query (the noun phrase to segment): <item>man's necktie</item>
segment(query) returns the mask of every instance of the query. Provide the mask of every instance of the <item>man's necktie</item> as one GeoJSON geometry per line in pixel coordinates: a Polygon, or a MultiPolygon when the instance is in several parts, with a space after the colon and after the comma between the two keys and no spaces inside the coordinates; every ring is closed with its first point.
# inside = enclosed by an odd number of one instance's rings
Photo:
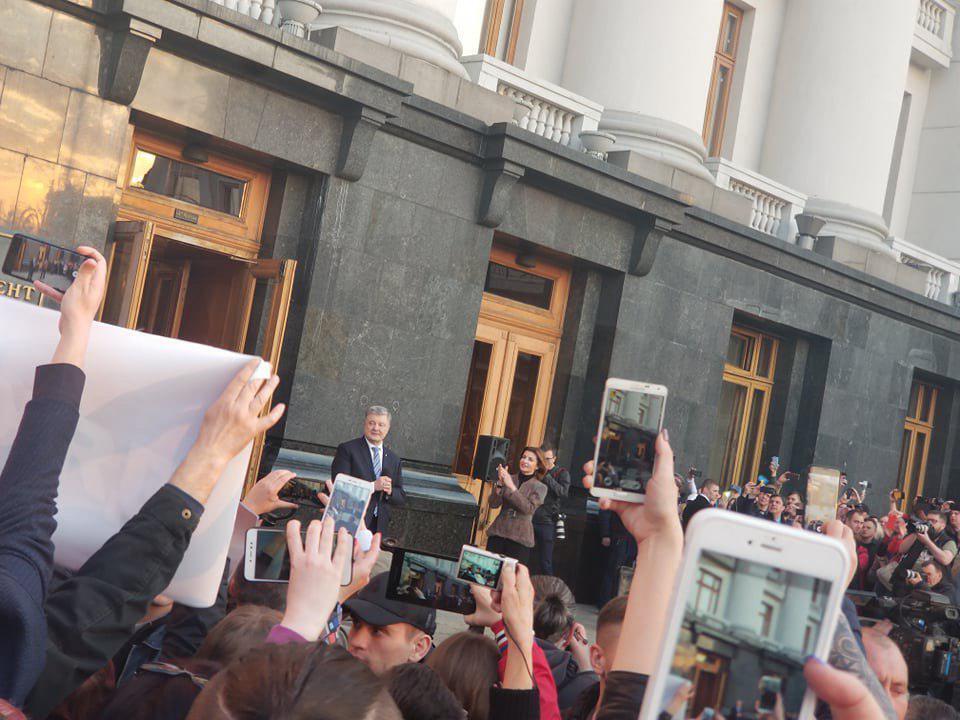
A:
{"type": "Polygon", "coordinates": [[[379,479],[382,469],[382,465],[380,453],[380,448],[376,446],[372,446],[373,458],[373,462],[374,478],[379,479]]]}

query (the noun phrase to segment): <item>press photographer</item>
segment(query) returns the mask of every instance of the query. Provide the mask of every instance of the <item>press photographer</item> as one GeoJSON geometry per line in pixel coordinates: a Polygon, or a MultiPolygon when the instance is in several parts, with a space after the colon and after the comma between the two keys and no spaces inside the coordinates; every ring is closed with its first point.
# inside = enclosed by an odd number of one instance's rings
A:
{"type": "Polygon", "coordinates": [[[925,564],[934,559],[945,567],[950,566],[957,555],[957,543],[946,530],[946,517],[940,510],[929,509],[925,511],[926,522],[907,522],[908,534],[899,547],[903,559],[889,563],[877,572],[878,585],[896,595],[903,595],[909,588],[907,581],[907,572],[911,570],[919,574],[925,564]]]}

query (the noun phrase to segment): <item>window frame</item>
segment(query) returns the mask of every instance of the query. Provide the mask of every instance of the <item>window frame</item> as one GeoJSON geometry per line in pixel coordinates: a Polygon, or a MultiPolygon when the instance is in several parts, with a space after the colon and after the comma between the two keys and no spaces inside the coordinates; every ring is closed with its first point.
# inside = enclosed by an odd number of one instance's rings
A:
{"type": "Polygon", "coordinates": [[[705,569],[701,568],[697,577],[696,584],[696,593],[694,599],[694,604],[698,611],[711,615],[716,615],[719,609],[719,605],[723,584],[723,576],[705,569]],[[706,595],[707,610],[701,610],[701,600],[702,594],[706,595]],[[704,581],[708,579],[711,581],[709,584],[704,581]]]}
{"type": "Polygon", "coordinates": [[[709,157],[719,157],[722,153],[725,129],[740,40],[742,35],[744,19],[744,11],[732,3],[725,1],[719,30],[704,119],[702,138],[709,157]],[[723,46],[724,32],[727,27],[727,20],[731,15],[736,18],[732,53],[725,52],[723,46]],[[722,91],[722,97],[715,99],[721,69],[727,69],[728,79],[722,91]],[[719,117],[714,111],[719,107],[719,117]]]}
{"type": "Polygon", "coordinates": [[[501,28],[504,21],[504,13],[506,0],[487,0],[481,39],[482,53],[504,61],[512,65],[515,61],[521,22],[524,6],[524,0],[514,0],[503,58],[499,57],[497,53],[501,28]]]}
{"type": "Polygon", "coordinates": [[[907,509],[911,509],[914,497],[923,495],[927,472],[930,449],[935,428],[934,419],[941,388],[929,382],[913,378],[908,403],[908,407],[904,423],[904,433],[902,438],[900,463],[898,473],[898,488],[904,492],[904,501],[907,509]],[[912,470],[916,464],[919,441],[922,436],[923,440],[917,477],[912,477],[912,470]],[[909,404],[916,390],[917,396],[915,414],[911,414],[909,404]],[[927,412],[923,414],[924,407],[927,412]]]}

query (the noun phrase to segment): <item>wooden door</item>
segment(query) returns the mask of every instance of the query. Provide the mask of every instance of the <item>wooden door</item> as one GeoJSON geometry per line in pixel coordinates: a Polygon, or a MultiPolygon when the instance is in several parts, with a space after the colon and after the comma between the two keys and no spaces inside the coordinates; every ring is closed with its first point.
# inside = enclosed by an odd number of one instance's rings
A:
{"type": "Polygon", "coordinates": [[[108,281],[99,319],[107,323],[134,329],[138,319],[154,237],[154,225],[152,221],[136,220],[118,220],[114,225],[113,233],[107,248],[108,272],[108,281]]]}

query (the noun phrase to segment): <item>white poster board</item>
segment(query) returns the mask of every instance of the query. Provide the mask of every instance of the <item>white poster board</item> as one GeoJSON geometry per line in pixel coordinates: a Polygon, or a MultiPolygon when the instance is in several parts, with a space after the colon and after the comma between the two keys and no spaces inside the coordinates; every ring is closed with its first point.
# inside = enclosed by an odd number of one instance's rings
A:
{"type": "MultiPolygon", "coordinates": [[[[93,327],[85,366],[86,380],[78,427],[66,458],[59,486],[57,528],[54,537],[56,563],[75,571],[140,508],[169,479],[194,442],[205,412],[250,357],[215,348],[97,323],[93,327]]],[[[59,312],[0,296],[0,467],[6,461],[26,403],[31,399],[35,366],[49,363],[59,338],[59,312]]],[[[180,567],[165,594],[187,605],[202,607],[213,605],[219,586],[250,453],[249,446],[229,463],[212,493],[180,567]]],[[[256,373],[265,377],[270,369],[264,362],[256,373]]]]}

